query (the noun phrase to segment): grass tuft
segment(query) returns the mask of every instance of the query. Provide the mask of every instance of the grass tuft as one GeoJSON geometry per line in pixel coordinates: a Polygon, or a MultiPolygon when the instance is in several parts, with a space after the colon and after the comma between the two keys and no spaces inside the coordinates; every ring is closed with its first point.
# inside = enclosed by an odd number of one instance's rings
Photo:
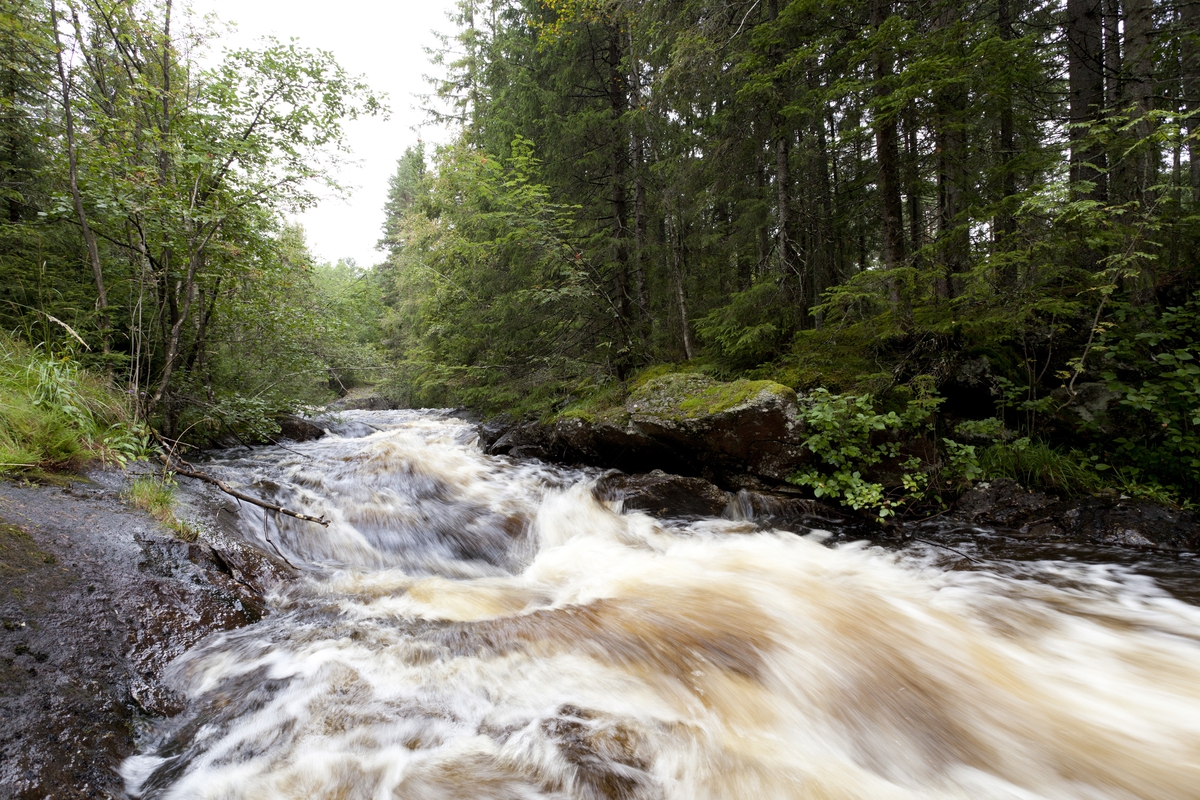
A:
{"type": "Polygon", "coordinates": [[[176,484],[172,478],[149,475],[140,475],[133,478],[124,491],[124,498],[131,505],[147,512],[163,525],[173,531],[177,537],[185,541],[195,541],[199,532],[190,524],[176,515],[176,484]]]}

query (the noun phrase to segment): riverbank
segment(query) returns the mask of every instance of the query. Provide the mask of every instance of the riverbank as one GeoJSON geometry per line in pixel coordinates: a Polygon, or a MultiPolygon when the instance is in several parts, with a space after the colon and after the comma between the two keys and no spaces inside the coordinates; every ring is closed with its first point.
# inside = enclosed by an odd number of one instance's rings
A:
{"type": "Polygon", "coordinates": [[[118,499],[129,474],[115,470],[96,470],[60,486],[0,483],[0,797],[63,800],[125,796],[117,768],[134,749],[135,732],[142,719],[176,714],[180,703],[162,684],[163,670],[171,661],[209,633],[253,624],[267,612],[263,594],[274,584],[290,577],[287,568],[206,524],[209,534],[194,543],[181,542],[146,513],[128,508],[118,499]]]}

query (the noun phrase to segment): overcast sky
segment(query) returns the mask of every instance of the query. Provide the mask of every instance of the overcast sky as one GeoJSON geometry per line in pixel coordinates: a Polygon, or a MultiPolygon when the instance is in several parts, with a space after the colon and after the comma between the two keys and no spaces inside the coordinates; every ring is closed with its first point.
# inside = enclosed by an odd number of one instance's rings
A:
{"type": "Polygon", "coordinates": [[[301,216],[311,252],[320,262],[352,257],[361,265],[373,264],[382,257],[374,247],[380,236],[387,181],[404,149],[421,139],[440,142],[446,134],[426,126],[418,133],[425,116],[417,110],[414,95],[429,91],[422,76],[432,71],[424,47],[436,44],[432,31],[449,32],[452,27],[445,14],[454,6],[453,0],[322,0],[193,0],[193,10],[200,15],[213,11],[224,21],[237,23],[237,30],[216,45],[245,46],[269,34],[284,40],[294,37],[303,45],[329,50],[349,72],[364,75],[374,91],[388,93],[392,112],[389,120],[365,119],[347,125],[348,136],[356,165],[337,176],[342,184],[352,187],[347,200],[327,199],[301,216]]]}

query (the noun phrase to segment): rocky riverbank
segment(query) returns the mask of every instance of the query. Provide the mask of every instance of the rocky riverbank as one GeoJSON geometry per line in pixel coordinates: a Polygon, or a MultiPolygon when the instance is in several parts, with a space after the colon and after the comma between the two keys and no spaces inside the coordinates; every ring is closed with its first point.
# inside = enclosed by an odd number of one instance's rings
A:
{"type": "Polygon", "coordinates": [[[251,624],[267,612],[263,593],[292,574],[284,564],[223,534],[217,519],[209,521],[204,539],[189,543],[180,541],[144,513],[127,508],[118,500],[126,474],[107,470],[59,487],[0,483],[0,796],[33,800],[124,797],[118,766],[133,751],[135,730],[140,718],[175,714],[179,704],[160,681],[165,665],[209,633],[251,624]]]}

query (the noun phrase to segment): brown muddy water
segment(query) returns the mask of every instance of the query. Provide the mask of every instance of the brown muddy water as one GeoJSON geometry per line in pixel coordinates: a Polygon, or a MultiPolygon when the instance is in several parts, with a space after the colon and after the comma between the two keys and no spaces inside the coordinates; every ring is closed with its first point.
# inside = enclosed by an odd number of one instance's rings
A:
{"type": "Polygon", "coordinates": [[[333,522],[326,528],[225,503],[247,539],[281,555],[306,575],[271,598],[273,613],[258,624],[212,636],[174,663],[172,677],[186,710],[141,731],[139,752],[121,767],[130,796],[142,798],[511,799],[822,798],[1200,798],[1200,609],[1192,604],[1197,569],[1186,559],[1015,541],[994,532],[931,526],[919,534],[936,543],[887,548],[840,540],[836,530],[807,535],[762,530],[745,519],[694,519],[665,523],[596,500],[590,490],[597,474],[481,455],[472,426],[439,412],[350,412],[331,437],[300,445],[244,451],[208,465],[226,479],[333,522]]]}

